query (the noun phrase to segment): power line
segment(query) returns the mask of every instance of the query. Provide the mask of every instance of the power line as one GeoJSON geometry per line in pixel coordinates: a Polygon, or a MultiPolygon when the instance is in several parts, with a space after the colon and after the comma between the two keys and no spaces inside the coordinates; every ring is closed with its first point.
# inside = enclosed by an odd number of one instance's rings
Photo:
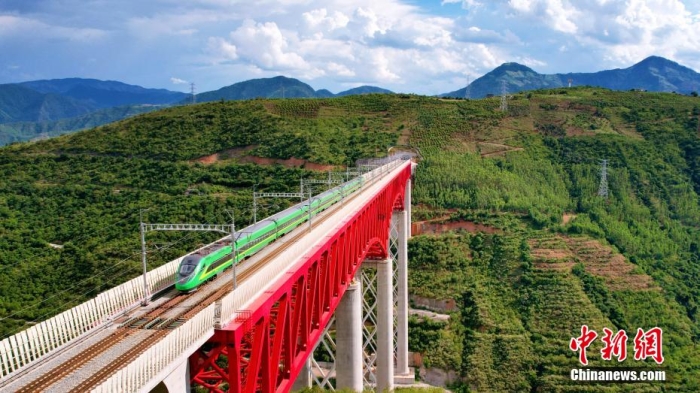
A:
{"type": "MultiPolygon", "coordinates": [[[[0,321],[16,316],[21,312],[33,309],[46,302],[68,292],[89,280],[97,277],[96,274],[85,278],[82,280],[75,283],[71,286],[55,293],[54,294],[28,306],[17,310],[11,314],[1,317],[0,321]]],[[[134,254],[121,260],[108,268],[99,272],[103,275],[108,273],[122,264],[140,254],[135,252],[134,254]]],[[[98,289],[94,288],[89,290],[86,294],[98,289]]],[[[28,322],[36,322],[39,318],[36,319],[28,322]]],[[[72,302],[66,302],[65,305],[72,302]]],[[[66,310],[62,310],[57,313],[59,313],[66,310]]]]}
{"type": "MultiPolygon", "coordinates": [[[[30,321],[21,319],[12,318],[13,320],[22,322],[25,324],[37,324],[49,319],[65,311],[80,304],[84,303],[84,301],[80,301],[77,305],[75,300],[63,302],[57,306],[60,311],[56,312],[48,312],[30,321]],[[71,307],[65,307],[69,305],[75,305],[71,307]]],[[[127,272],[123,274],[111,277],[111,279],[106,279],[105,282],[114,282],[118,279],[123,278],[127,272]]],[[[92,288],[81,294],[82,297],[88,296],[89,294],[94,292],[100,288],[92,288]]],[[[10,334],[0,337],[0,340],[7,338],[17,333],[10,334]]],[[[4,317],[0,320],[8,319],[12,316],[7,316],[9,317],[4,317]]]]}
{"type": "MultiPolygon", "coordinates": [[[[123,264],[141,253],[139,252],[127,257],[96,273],[87,277],[60,291],[56,292],[52,295],[28,306],[15,311],[8,315],[0,317],[0,321],[11,318],[18,315],[19,313],[36,308],[50,300],[67,293],[92,279],[99,278],[108,278],[107,274],[119,267],[123,264]]],[[[162,252],[172,247],[176,244],[185,240],[193,234],[190,233],[170,243],[159,249],[158,250],[162,252]]],[[[53,314],[55,315],[66,310],[59,307],[61,310],[56,313],[46,313],[31,321],[26,321],[26,323],[36,322],[45,316],[53,314]]],[[[124,270],[124,274],[110,277],[110,279],[105,281],[112,282],[128,273],[128,270],[124,270]]],[[[100,288],[95,287],[81,294],[84,296],[99,289],[100,288]]],[[[60,307],[74,302],[72,301],[61,303],[60,307]]]]}

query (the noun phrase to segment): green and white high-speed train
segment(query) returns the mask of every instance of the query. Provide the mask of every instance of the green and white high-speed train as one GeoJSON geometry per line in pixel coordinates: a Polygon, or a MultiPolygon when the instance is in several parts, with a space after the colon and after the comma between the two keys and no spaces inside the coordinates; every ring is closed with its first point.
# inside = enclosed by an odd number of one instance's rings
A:
{"type": "MultiPolygon", "coordinates": [[[[252,255],[281,236],[293,230],[304,223],[309,219],[309,203],[307,202],[289,208],[245,229],[242,236],[235,241],[237,253],[235,264],[252,255]]],[[[231,246],[225,244],[227,239],[224,239],[208,248],[187,256],[183,258],[177,272],[175,287],[181,291],[192,291],[205,282],[232,265],[231,246]]],[[[319,213],[353,192],[362,186],[363,177],[358,177],[313,198],[310,205],[312,215],[319,213]]]]}

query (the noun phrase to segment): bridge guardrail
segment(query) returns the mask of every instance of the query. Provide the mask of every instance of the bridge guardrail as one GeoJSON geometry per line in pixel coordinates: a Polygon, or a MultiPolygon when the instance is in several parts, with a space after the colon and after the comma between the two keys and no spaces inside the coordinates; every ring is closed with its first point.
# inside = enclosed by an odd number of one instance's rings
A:
{"type": "Polygon", "coordinates": [[[170,333],[164,338],[141,354],[138,358],[117,372],[91,391],[96,393],[129,392],[137,391],[164,369],[187,349],[199,340],[209,331],[213,334],[214,324],[215,304],[211,304],[188,321],[170,333]]]}
{"type": "MultiPolygon", "coordinates": [[[[140,276],[101,293],[96,297],[54,316],[12,336],[7,337],[0,342],[0,382],[40,357],[50,353],[67,344],[77,337],[107,322],[112,318],[138,305],[143,297],[142,277],[140,276]]],[[[173,284],[177,268],[184,255],[159,267],[150,271],[147,277],[150,292],[155,293],[173,284]]],[[[213,245],[214,242],[199,249],[213,245]]]]}

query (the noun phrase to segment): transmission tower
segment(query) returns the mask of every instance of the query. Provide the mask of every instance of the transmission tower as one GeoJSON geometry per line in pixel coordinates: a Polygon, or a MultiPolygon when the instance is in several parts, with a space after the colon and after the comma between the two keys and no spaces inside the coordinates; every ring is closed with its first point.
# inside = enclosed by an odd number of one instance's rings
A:
{"type": "Polygon", "coordinates": [[[465,89],[465,98],[466,100],[470,100],[471,98],[471,92],[470,79],[468,76],[467,85],[465,89]]]}
{"type": "Polygon", "coordinates": [[[604,159],[602,161],[601,171],[600,182],[598,193],[598,195],[603,197],[607,199],[608,195],[608,191],[607,170],[607,164],[608,160],[604,159]]]}
{"type": "Polygon", "coordinates": [[[504,80],[503,79],[502,84],[500,111],[507,112],[508,110],[507,96],[507,92],[506,81],[504,80]]]}
{"type": "Polygon", "coordinates": [[[196,103],[195,84],[193,81],[191,84],[191,100],[192,104],[194,104],[196,103]]]}

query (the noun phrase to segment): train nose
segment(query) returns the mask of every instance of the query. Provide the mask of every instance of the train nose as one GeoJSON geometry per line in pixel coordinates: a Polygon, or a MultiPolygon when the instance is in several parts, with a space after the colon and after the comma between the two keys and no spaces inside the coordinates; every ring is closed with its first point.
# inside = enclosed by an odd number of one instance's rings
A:
{"type": "Polygon", "coordinates": [[[184,258],[181,263],[177,276],[177,283],[184,283],[188,281],[192,277],[195,272],[200,260],[201,260],[201,256],[197,255],[191,255],[184,258]]]}

